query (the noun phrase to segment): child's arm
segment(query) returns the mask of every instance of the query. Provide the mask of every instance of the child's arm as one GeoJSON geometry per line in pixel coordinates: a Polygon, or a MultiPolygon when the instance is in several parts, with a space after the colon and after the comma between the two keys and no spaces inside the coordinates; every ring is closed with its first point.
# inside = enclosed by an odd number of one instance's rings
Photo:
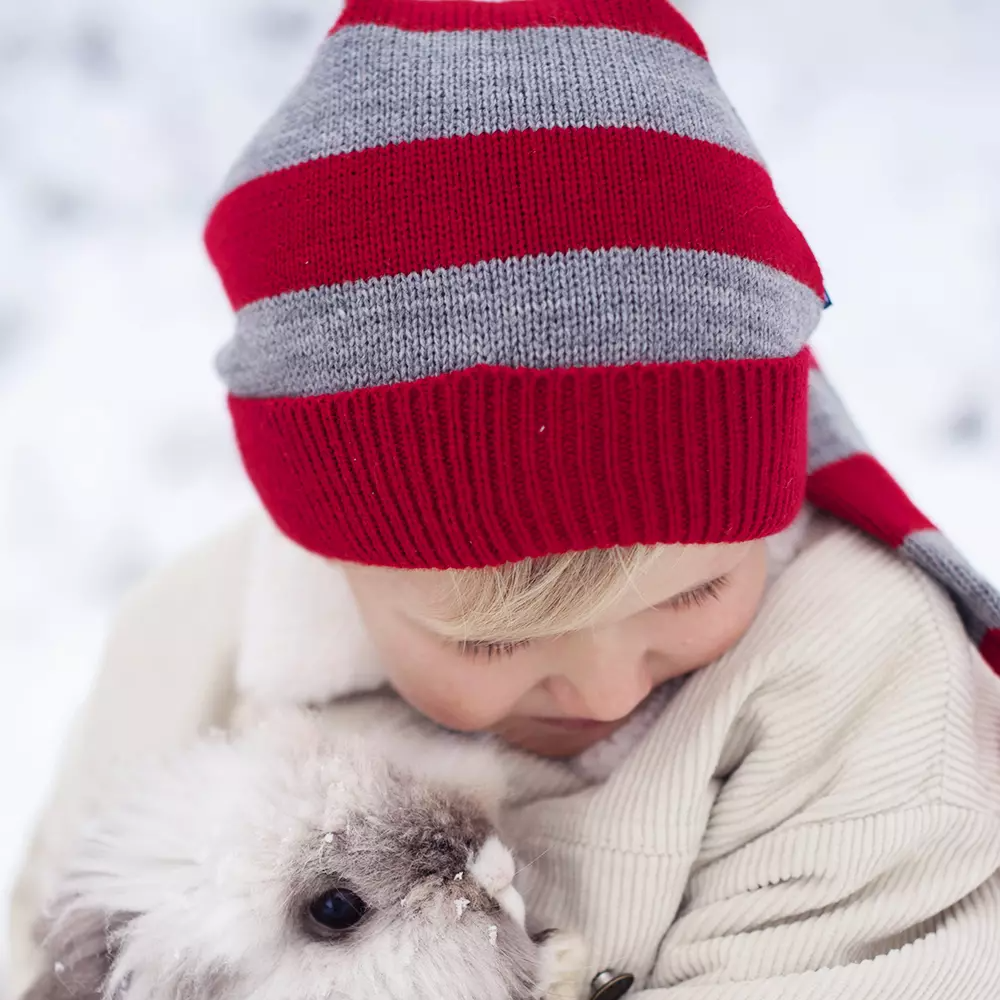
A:
{"type": "Polygon", "coordinates": [[[39,956],[32,933],[52,877],[80,824],[117,766],[148,754],[156,754],[181,744],[206,727],[225,724],[231,704],[232,669],[242,603],[246,559],[254,523],[250,518],[208,542],[138,588],[123,605],[114,623],[96,680],[63,750],[61,764],[14,886],[10,914],[10,994],[16,996],[32,978],[39,956]]]}
{"type": "Polygon", "coordinates": [[[664,942],[653,980],[673,985],[639,993],[634,1000],[775,1000],[826,1000],[833,997],[855,1000],[995,1000],[1000,986],[1000,876],[997,870],[999,824],[994,816],[941,805],[798,830],[783,843],[781,834],[769,835],[700,873],[682,917],[673,925],[664,942]],[[798,851],[789,850],[789,838],[798,842],[798,851]]]}
{"type": "Polygon", "coordinates": [[[719,765],[724,780],[677,916],[662,942],[649,989],[635,1000],[829,1000],[911,1000],[996,1000],[1000,984],[1000,682],[969,643],[947,598],[925,578],[899,566],[896,584],[871,561],[856,585],[857,601],[879,581],[898,589],[904,573],[910,582],[890,601],[870,592],[861,607],[833,603],[836,594],[804,592],[791,606],[798,631],[770,656],[804,666],[774,670],[742,709],[719,765]],[[829,619],[855,639],[852,657],[843,659],[835,632],[814,634],[813,622],[829,619]]]}

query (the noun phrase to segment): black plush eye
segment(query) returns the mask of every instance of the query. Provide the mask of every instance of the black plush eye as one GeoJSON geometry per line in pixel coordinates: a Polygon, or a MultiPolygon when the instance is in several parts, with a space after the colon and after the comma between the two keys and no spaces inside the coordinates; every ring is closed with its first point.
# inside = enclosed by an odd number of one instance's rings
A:
{"type": "Polygon", "coordinates": [[[308,906],[308,918],[313,927],[322,933],[344,931],[356,925],[366,913],[367,905],[358,895],[349,889],[339,887],[330,890],[312,900],[308,906]]]}

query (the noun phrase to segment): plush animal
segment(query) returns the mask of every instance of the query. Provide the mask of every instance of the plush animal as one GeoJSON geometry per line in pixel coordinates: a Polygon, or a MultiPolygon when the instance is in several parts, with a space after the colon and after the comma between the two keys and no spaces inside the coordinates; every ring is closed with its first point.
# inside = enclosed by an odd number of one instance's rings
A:
{"type": "Polygon", "coordinates": [[[523,901],[515,888],[516,860],[496,830],[505,788],[504,750],[487,740],[450,734],[425,724],[397,700],[379,695],[322,709],[280,709],[244,725],[237,733],[207,737],[169,760],[137,769],[84,830],[46,915],[43,934],[47,966],[23,1000],[531,1000],[573,1000],[583,992],[586,958],[581,940],[565,930],[528,934],[523,901]]]}

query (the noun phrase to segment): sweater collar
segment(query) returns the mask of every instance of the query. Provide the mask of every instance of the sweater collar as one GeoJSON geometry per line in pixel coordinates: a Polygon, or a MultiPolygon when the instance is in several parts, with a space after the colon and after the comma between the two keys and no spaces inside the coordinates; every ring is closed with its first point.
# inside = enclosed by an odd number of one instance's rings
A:
{"type": "Polygon", "coordinates": [[[317,556],[289,541],[268,519],[262,520],[255,535],[248,576],[236,677],[237,692],[255,701],[292,704],[323,704],[343,696],[377,689],[385,684],[385,677],[344,573],[336,562],[317,556]]]}

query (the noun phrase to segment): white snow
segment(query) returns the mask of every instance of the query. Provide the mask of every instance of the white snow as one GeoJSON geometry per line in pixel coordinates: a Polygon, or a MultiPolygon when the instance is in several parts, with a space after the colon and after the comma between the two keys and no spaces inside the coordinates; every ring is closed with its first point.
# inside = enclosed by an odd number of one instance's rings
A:
{"type": "MultiPolygon", "coordinates": [[[[336,3],[296,0],[36,0],[0,5],[0,669],[3,683],[0,705],[0,892],[5,891],[54,764],[60,738],[89,681],[109,615],[127,585],[240,512],[252,501],[233,448],[212,357],[231,329],[230,312],[200,244],[201,223],[230,160],[299,74],[336,15],[336,3]]],[[[834,302],[816,342],[822,359],[874,446],[923,507],[992,578],[1000,581],[1000,533],[994,519],[1000,487],[1000,336],[996,308],[1000,267],[1000,67],[995,58],[1000,9],[992,0],[850,0],[829,4],[760,0],[688,0],[687,7],[708,45],[718,72],[769,161],[780,192],[821,258],[834,302]]]]}

